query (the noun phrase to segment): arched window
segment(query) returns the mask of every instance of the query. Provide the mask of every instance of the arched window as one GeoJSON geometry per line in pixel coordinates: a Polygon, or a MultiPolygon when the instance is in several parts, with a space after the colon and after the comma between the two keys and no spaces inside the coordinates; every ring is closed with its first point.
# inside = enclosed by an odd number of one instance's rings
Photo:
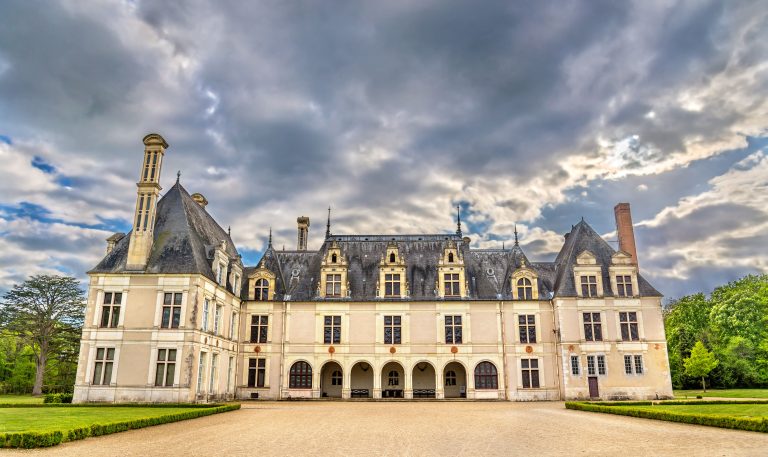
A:
{"type": "Polygon", "coordinates": [[[388,375],[388,386],[399,386],[399,375],[398,371],[395,370],[391,370],[388,375]]]}
{"type": "Polygon", "coordinates": [[[455,371],[451,370],[450,370],[445,373],[445,385],[448,386],[454,386],[456,385],[456,381],[457,379],[455,371]]]}
{"type": "Polygon", "coordinates": [[[395,253],[391,253],[389,258],[389,262],[392,263],[396,262],[396,258],[395,253]]]}
{"type": "Polygon", "coordinates": [[[454,261],[454,257],[453,253],[449,253],[448,256],[448,261],[449,263],[453,263],[454,261]]]}
{"type": "Polygon", "coordinates": [[[533,292],[532,283],[528,278],[520,278],[517,282],[517,294],[519,299],[531,300],[533,296],[533,292]]]}
{"type": "Polygon", "coordinates": [[[338,370],[335,370],[331,375],[331,384],[334,386],[341,386],[342,384],[342,372],[338,370]]]}
{"type": "Polygon", "coordinates": [[[337,258],[337,254],[333,253],[335,254],[332,254],[331,261],[333,263],[337,263],[338,259],[337,258]]]}
{"type": "Polygon", "coordinates": [[[498,376],[496,366],[489,362],[482,362],[475,367],[475,389],[498,389],[498,376]]]}
{"type": "Polygon", "coordinates": [[[312,368],[306,361],[300,361],[293,364],[290,369],[289,388],[303,388],[308,389],[312,388],[312,368]]]}
{"type": "Polygon", "coordinates": [[[256,281],[255,290],[255,299],[259,301],[265,301],[269,300],[269,281],[266,279],[260,279],[256,281]]]}

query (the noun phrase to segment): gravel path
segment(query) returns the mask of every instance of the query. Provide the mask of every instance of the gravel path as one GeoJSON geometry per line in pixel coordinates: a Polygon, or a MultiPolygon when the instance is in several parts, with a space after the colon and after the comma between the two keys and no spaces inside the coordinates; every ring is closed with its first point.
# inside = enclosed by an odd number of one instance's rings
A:
{"type": "Polygon", "coordinates": [[[1,451],[0,455],[51,455],[81,457],[95,455],[112,455],[122,457],[154,455],[193,456],[205,455],[248,456],[311,455],[454,456],[458,455],[513,456],[523,455],[700,456],[768,456],[768,434],[730,430],[594,413],[565,410],[562,402],[533,403],[480,402],[261,402],[244,404],[241,410],[197,419],[68,443],[50,449],[26,451],[1,451]]]}

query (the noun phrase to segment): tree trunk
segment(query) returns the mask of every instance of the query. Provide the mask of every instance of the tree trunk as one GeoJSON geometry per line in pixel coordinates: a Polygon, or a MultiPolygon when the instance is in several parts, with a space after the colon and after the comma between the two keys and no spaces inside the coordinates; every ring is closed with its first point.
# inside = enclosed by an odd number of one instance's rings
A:
{"type": "Polygon", "coordinates": [[[44,377],[44,373],[46,365],[47,359],[47,348],[41,347],[40,355],[37,359],[35,380],[32,395],[37,396],[42,395],[42,390],[44,377]]]}
{"type": "Polygon", "coordinates": [[[706,392],[706,388],[705,379],[702,375],[702,381],[703,391],[706,392]]]}

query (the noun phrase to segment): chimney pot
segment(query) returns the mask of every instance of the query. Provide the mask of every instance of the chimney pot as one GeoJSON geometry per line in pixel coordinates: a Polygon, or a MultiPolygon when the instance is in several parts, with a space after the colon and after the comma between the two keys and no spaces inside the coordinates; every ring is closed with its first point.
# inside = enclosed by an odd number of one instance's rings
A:
{"type": "Polygon", "coordinates": [[[637,265],[638,261],[635,240],[631,215],[630,204],[628,203],[618,203],[614,209],[617,231],[620,250],[630,254],[633,264],[637,265]]]}

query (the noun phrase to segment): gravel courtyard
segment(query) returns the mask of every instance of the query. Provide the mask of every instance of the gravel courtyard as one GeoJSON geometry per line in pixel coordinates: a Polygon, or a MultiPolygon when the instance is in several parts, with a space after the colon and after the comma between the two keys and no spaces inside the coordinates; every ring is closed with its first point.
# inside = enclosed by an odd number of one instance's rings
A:
{"type": "Polygon", "coordinates": [[[768,456],[768,434],[730,430],[567,410],[561,402],[542,403],[470,402],[270,402],[246,403],[241,410],[197,419],[68,443],[50,449],[27,451],[2,451],[3,455],[55,455],[79,457],[94,455],[138,456],[155,455],[194,456],[205,455],[215,456],[330,455],[338,456],[381,455],[441,456],[482,455],[486,456],[551,455],[758,456],[768,456]]]}

